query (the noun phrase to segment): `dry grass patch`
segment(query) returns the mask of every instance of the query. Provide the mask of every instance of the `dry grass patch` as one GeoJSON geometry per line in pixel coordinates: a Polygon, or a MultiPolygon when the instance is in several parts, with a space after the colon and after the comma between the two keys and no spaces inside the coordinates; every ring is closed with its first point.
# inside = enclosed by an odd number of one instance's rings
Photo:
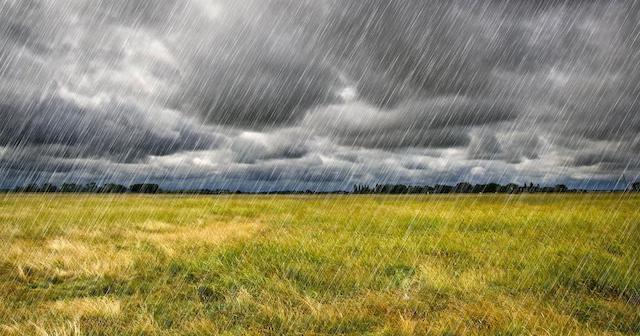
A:
{"type": "Polygon", "coordinates": [[[86,335],[81,330],[78,320],[74,319],[75,320],[70,320],[57,324],[49,324],[45,322],[31,322],[23,324],[0,325],[0,335],[30,336],[32,335],[45,336],[79,336],[86,335]]]}
{"type": "Polygon", "coordinates": [[[146,229],[129,232],[133,239],[140,241],[149,241],[160,248],[169,255],[175,254],[176,249],[181,248],[188,244],[191,246],[199,244],[214,245],[220,244],[227,241],[231,241],[249,238],[265,226],[259,220],[247,220],[235,219],[227,222],[218,222],[188,226],[172,226],[163,222],[151,222],[147,221],[143,225],[146,229]]]}
{"type": "Polygon", "coordinates": [[[50,304],[50,308],[63,315],[76,318],[83,317],[94,317],[113,318],[118,316],[121,312],[121,301],[105,296],[103,297],[80,298],[68,300],[57,301],[50,304]]]}
{"type": "Polygon", "coordinates": [[[84,242],[71,238],[58,237],[44,242],[44,246],[30,240],[17,240],[11,242],[3,261],[15,265],[19,276],[26,277],[35,272],[51,276],[65,278],[87,276],[95,277],[118,276],[128,273],[134,262],[135,255],[130,251],[121,250],[110,244],[93,244],[89,242],[84,242]]]}
{"type": "Polygon", "coordinates": [[[163,221],[153,220],[146,220],[145,222],[137,224],[135,228],[140,231],[150,233],[165,233],[173,231],[176,229],[176,226],[163,221]]]}

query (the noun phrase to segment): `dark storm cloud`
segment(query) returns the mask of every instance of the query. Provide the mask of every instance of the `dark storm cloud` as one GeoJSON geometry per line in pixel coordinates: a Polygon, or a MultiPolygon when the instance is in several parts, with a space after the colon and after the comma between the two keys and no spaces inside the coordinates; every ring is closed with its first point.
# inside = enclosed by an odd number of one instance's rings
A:
{"type": "Polygon", "coordinates": [[[392,108],[403,102],[445,95],[477,95],[492,88],[490,59],[502,46],[488,38],[495,23],[484,25],[481,17],[472,15],[475,10],[487,7],[474,2],[471,9],[435,3],[395,1],[360,2],[354,1],[338,2],[334,1],[320,2],[314,6],[308,4],[299,13],[301,20],[288,20],[288,10],[301,9],[292,2],[278,1],[256,6],[265,12],[257,15],[251,23],[232,21],[225,31],[228,35],[220,36],[216,33],[197,41],[205,50],[192,55],[183,87],[187,91],[179,92],[176,104],[186,110],[195,111],[207,122],[254,129],[289,125],[301,119],[310,108],[336,102],[336,95],[341,85],[353,83],[360,97],[369,103],[385,108],[392,108]]]}
{"type": "MultiPolygon", "coordinates": [[[[115,161],[133,161],[142,159],[149,155],[165,155],[185,150],[209,149],[221,143],[224,139],[214,134],[198,130],[186,122],[181,122],[168,128],[167,125],[150,120],[145,113],[134,106],[111,104],[96,109],[81,107],[71,102],[55,97],[48,97],[41,101],[31,101],[21,104],[8,101],[0,104],[0,119],[4,121],[0,129],[0,146],[26,148],[26,154],[39,152],[43,155],[66,158],[105,157],[115,161]]],[[[22,164],[30,163],[21,159],[22,164]]]]}
{"type": "Polygon", "coordinates": [[[187,110],[195,110],[203,120],[209,123],[253,129],[259,129],[272,126],[279,127],[293,124],[301,119],[309,108],[320,104],[336,101],[335,94],[330,92],[337,80],[329,68],[306,63],[283,54],[279,56],[260,54],[260,51],[247,51],[252,55],[234,56],[233,60],[218,63],[213,67],[205,63],[195,68],[187,83],[189,103],[180,106],[187,110]],[[248,57],[249,59],[239,59],[235,57],[248,57]]]}
{"type": "Polygon", "coordinates": [[[284,1],[272,2],[248,1],[245,5],[225,3],[230,16],[218,19],[222,22],[209,24],[210,31],[198,32],[185,40],[185,61],[182,65],[184,73],[180,90],[174,95],[172,103],[180,109],[200,117],[204,122],[248,129],[259,129],[291,125],[300,120],[309,108],[337,101],[336,91],[340,88],[339,70],[334,67],[326,52],[317,48],[317,36],[298,33],[304,26],[314,20],[310,4],[306,8],[310,11],[298,13],[311,16],[302,16],[300,21],[290,18],[287,10],[304,10],[303,5],[284,1]]]}
{"type": "Polygon", "coordinates": [[[341,144],[376,148],[427,147],[443,148],[463,146],[469,143],[468,133],[472,127],[488,125],[513,120],[519,115],[511,104],[493,101],[474,100],[463,97],[452,96],[428,100],[411,102],[388,111],[380,110],[368,105],[331,106],[312,113],[304,121],[308,127],[337,139],[341,144]]]}
{"type": "Polygon", "coordinates": [[[468,8],[459,7],[454,3],[447,5],[437,2],[401,1],[346,1],[334,4],[326,22],[327,33],[322,32],[322,43],[334,54],[345,71],[357,84],[358,90],[367,101],[384,107],[393,106],[404,100],[453,94],[472,94],[487,87],[490,68],[483,65],[490,42],[485,35],[486,27],[474,13],[486,7],[477,2],[467,2],[468,8]]]}
{"type": "Polygon", "coordinates": [[[568,166],[579,167],[588,167],[595,168],[599,171],[608,172],[615,172],[634,171],[640,168],[640,155],[636,154],[640,152],[640,135],[637,134],[632,140],[624,141],[593,142],[585,149],[577,150],[576,153],[567,164],[568,166]]]}
{"type": "Polygon", "coordinates": [[[207,174],[230,178],[309,180],[327,184],[350,179],[385,179],[385,175],[410,179],[455,172],[456,176],[502,173],[573,179],[595,174],[605,176],[638,169],[640,122],[640,3],[631,0],[601,1],[550,0],[546,1],[502,0],[485,1],[341,0],[150,1],[0,0],[0,162],[14,173],[36,171],[81,171],[90,164],[92,173],[112,169],[134,175],[146,167],[152,175],[201,178],[207,174]],[[377,166],[370,161],[393,156],[395,161],[377,166]]]}
{"type": "Polygon", "coordinates": [[[614,166],[620,167],[620,165],[624,165],[627,160],[624,156],[619,153],[597,152],[586,153],[580,154],[573,160],[572,164],[576,166],[585,166],[604,165],[609,168],[613,168],[611,167],[614,166]]]}

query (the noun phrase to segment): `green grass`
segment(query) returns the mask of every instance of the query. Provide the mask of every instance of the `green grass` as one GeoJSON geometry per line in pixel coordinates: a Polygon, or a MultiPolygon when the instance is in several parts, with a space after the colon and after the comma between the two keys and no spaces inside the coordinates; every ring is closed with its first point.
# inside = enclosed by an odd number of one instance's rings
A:
{"type": "Polygon", "coordinates": [[[640,196],[620,194],[592,194],[586,195],[376,196],[221,196],[217,197],[56,195],[0,195],[0,333],[11,335],[185,335],[326,334],[417,335],[640,334],[640,196]]]}

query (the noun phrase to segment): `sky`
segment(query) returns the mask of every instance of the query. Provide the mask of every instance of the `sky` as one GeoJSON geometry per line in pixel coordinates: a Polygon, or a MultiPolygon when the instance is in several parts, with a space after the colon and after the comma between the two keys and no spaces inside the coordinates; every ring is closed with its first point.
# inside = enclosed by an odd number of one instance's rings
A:
{"type": "Polygon", "coordinates": [[[547,0],[158,0],[0,0],[0,187],[9,188],[31,182],[76,183],[160,183],[165,189],[218,188],[249,191],[295,189],[329,190],[348,189],[355,183],[402,183],[418,185],[461,182],[564,183],[575,187],[604,188],[639,179],[640,165],[640,0],[547,0]]]}

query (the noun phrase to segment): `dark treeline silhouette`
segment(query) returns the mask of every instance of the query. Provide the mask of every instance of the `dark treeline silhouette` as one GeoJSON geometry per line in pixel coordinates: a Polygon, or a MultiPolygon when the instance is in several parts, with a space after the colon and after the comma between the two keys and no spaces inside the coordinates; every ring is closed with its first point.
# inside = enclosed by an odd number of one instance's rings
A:
{"type": "MultiPolygon", "coordinates": [[[[542,186],[531,183],[522,185],[511,183],[505,185],[501,185],[497,183],[479,184],[473,184],[466,182],[461,182],[454,185],[449,185],[437,184],[433,186],[416,186],[400,184],[377,184],[373,187],[365,184],[358,184],[354,185],[352,193],[357,194],[435,194],[458,193],[551,193],[574,192],[585,192],[588,190],[578,189],[569,189],[565,184],[558,184],[554,186],[542,186]]],[[[634,184],[627,190],[632,191],[640,191],[640,182],[634,184]]]]}
{"type": "Polygon", "coordinates": [[[159,185],[155,184],[134,184],[129,187],[129,191],[133,193],[156,193],[160,190],[159,185]]]}
{"type": "MultiPolygon", "coordinates": [[[[461,182],[454,185],[438,184],[432,186],[426,185],[422,186],[416,185],[394,184],[377,184],[373,186],[365,184],[354,184],[352,191],[335,190],[337,191],[290,190],[251,192],[235,191],[224,189],[194,189],[172,190],[162,190],[158,184],[148,183],[133,184],[129,186],[113,183],[106,183],[102,185],[93,182],[85,184],[64,183],[59,186],[51,183],[45,183],[40,185],[32,183],[9,190],[1,190],[5,192],[32,193],[135,193],[153,194],[160,193],[213,195],[220,194],[442,194],[455,193],[459,194],[470,193],[504,193],[508,194],[525,193],[554,193],[577,192],[587,192],[592,190],[580,189],[569,189],[565,184],[559,184],[552,186],[542,186],[532,183],[521,185],[513,183],[502,185],[497,183],[473,184],[466,182],[461,182]]],[[[623,191],[634,192],[640,192],[640,182],[634,182],[623,191]]],[[[621,191],[619,190],[598,190],[602,191],[621,191]]]]}
{"type": "Polygon", "coordinates": [[[23,192],[27,193],[34,192],[41,192],[48,193],[52,192],[71,193],[141,193],[159,193],[161,190],[158,184],[135,184],[128,187],[120,184],[109,183],[99,186],[94,182],[85,184],[64,183],[59,187],[54,184],[49,183],[45,183],[41,185],[33,184],[29,184],[25,186],[15,188],[11,191],[18,192],[23,192]]]}

